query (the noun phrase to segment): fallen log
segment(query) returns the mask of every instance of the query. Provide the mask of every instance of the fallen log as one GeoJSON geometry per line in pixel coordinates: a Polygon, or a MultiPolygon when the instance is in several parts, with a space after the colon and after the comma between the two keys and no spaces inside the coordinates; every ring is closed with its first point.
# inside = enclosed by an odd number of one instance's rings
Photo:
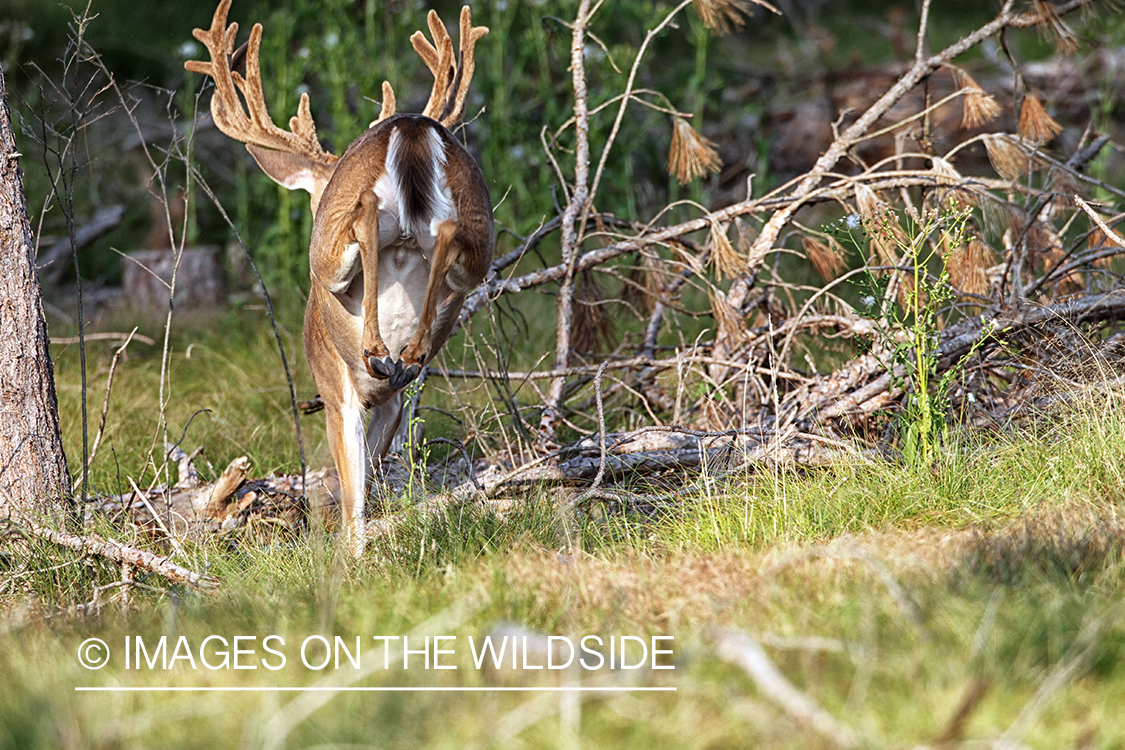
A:
{"type": "Polygon", "coordinates": [[[73,245],[70,236],[60,239],[38,257],[37,262],[41,284],[47,287],[52,287],[58,284],[65,272],[73,267],[63,263],[73,249],[81,250],[120,225],[125,212],[124,205],[114,205],[99,211],[84,224],[76,229],[73,234],[73,245]]]}
{"type": "MultiPolygon", "coordinates": [[[[1090,295],[1049,305],[965,319],[943,332],[937,351],[936,373],[940,375],[959,365],[966,357],[974,353],[986,359],[1001,343],[1041,334],[1051,325],[1061,324],[1073,330],[1080,326],[1104,323],[1125,317],[1125,290],[1115,290],[1104,294],[1090,295]]],[[[865,354],[791,393],[785,400],[794,422],[806,430],[844,416],[869,413],[885,407],[902,395],[902,389],[895,384],[903,375],[901,368],[891,375],[886,362],[871,354],[865,354]]]]}

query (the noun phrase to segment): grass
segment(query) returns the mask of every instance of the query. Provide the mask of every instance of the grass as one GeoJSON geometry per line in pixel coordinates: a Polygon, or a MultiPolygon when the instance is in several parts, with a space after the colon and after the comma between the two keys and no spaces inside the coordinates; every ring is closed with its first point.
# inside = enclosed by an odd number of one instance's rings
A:
{"type": "Polygon", "coordinates": [[[1036,747],[1070,746],[1089,730],[1097,730],[1098,746],[1114,747],[1125,734],[1117,707],[1125,691],[1117,666],[1125,640],[1119,609],[1121,567],[1108,566],[1088,585],[1045,575],[1008,588],[977,575],[951,586],[950,567],[919,572],[906,555],[892,557],[870,540],[861,540],[907,591],[912,610],[895,597],[875,564],[825,548],[783,561],[744,550],[726,556],[679,552],[656,556],[629,549],[566,557],[524,539],[492,554],[465,555],[460,562],[419,569],[375,562],[344,572],[328,548],[257,550],[240,561],[216,561],[225,583],[221,594],[204,596],[181,592],[152,597],[141,606],[89,619],[40,619],[10,630],[0,659],[7,688],[0,695],[3,743],[12,746],[269,746],[269,736],[297,716],[285,745],[551,747],[577,743],[627,747],[794,746],[817,738],[801,730],[738,669],[717,659],[709,637],[714,628],[739,628],[774,644],[768,652],[782,673],[827,709],[883,746],[917,744],[937,737],[969,687],[979,680],[989,685],[965,730],[967,738],[990,739],[1017,719],[1049,675],[1071,662],[1082,628],[1102,617],[1101,628],[1075,679],[1064,682],[1027,738],[1036,747]],[[410,669],[375,669],[357,684],[374,686],[553,685],[561,678],[540,673],[499,674],[475,670],[464,643],[512,620],[536,632],[568,635],[675,634],[675,671],[565,676],[588,684],[676,686],[676,694],[590,695],[574,707],[555,694],[350,693],[327,696],[323,707],[304,715],[310,696],[287,694],[74,694],[74,685],[233,686],[352,684],[353,668],[311,670],[298,665],[298,643],[311,634],[362,636],[365,664],[383,661],[371,635],[456,635],[458,671],[423,670],[418,656],[410,669]],[[120,649],[125,635],[184,637],[195,646],[210,634],[264,636],[274,632],[286,640],[287,666],[275,672],[191,669],[123,670],[120,649]],[[100,672],[84,672],[74,661],[79,642],[101,636],[118,656],[100,672]]]}
{"type": "MultiPolygon", "coordinates": [[[[4,613],[0,633],[0,747],[582,747],[825,747],[833,744],[793,718],[743,670],[719,657],[715,638],[731,630],[756,636],[784,678],[875,747],[911,747],[946,736],[990,742],[1014,726],[1012,737],[1032,747],[1119,747],[1125,743],[1122,598],[1125,569],[1121,552],[1125,417],[1118,395],[1077,396],[1070,407],[1009,434],[955,440],[932,468],[919,469],[859,456],[814,471],[773,468],[686,494],[657,517],[624,513],[567,515],[554,502],[551,487],[532,491],[504,518],[464,508],[416,518],[358,562],[346,560],[332,539],[318,536],[233,551],[213,543],[189,546],[185,563],[223,579],[218,593],[192,592],[144,578],[130,605],[111,604],[85,618],[58,608],[90,601],[118,572],[53,549],[5,543],[4,613]],[[476,669],[468,641],[515,626],[538,642],[548,636],[674,636],[672,669],[564,671],[476,669]],[[77,693],[75,686],[200,687],[324,686],[431,687],[556,686],[675,687],[676,693],[345,692],[77,693]],[[392,669],[383,669],[383,635],[409,636],[412,650],[427,636],[454,635],[446,661],[458,670],[425,669],[416,653],[405,668],[392,647],[392,669]],[[361,643],[363,669],[302,666],[300,643],[314,635],[361,643]],[[142,638],[149,656],[162,635],[171,654],[182,637],[198,668],[181,656],[171,669],[124,668],[125,636],[142,638]],[[210,634],[241,641],[250,670],[203,667],[200,648],[210,634]],[[80,643],[95,636],[110,645],[112,661],[100,671],[85,670],[76,660],[80,643]],[[262,647],[271,633],[284,638],[285,667],[262,647]],[[952,719],[967,700],[967,720],[952,719]]],[[[249,452],[259,473],[271,465],[292,471],[295,459],[284,377],[259,312],[245,311],[205,330],[173,334],[168,431],[178,434],[197,409],[212,408],[188,427],[187,447],[204,444],[214,465],[249,452]]],[[[135,353],[118,367],[105,446],[94,472],[95,486],[115,486],[117,471],[152,475],[141,450],[155,435],[160,354],[135,345],[135,353]]],[[[73,350],[56,351],[62,413],[75,414],[77,377],[73,350]]],[[[111,349],[91,344],[91,393],[101,394],[111,349]]],[[[315,418],[307,418],[306,437],[313,463],[325,461],[315,418]]],[[[293,351],[300,393],[309,387],[299,351],[293,351]]],[[[73,418],[65,423],[72,462],[79,442],[73,418]]],[[[203,648],[212,664],[222,660],[219,640],[203,648]]]]}
{"type": "MultiPolygon", "coordinates": [[[[1035,747],[1125,747],[1122,518],[1125,416],[1119,395],[1078,395],[1070,406],[1009,433],[957,437],[931,463],[909,466],[858,454],[815,470],[768,466],[742,477],[700,482],[655,514],[596,508],[575,515],[559,507],[554,487],[522,489],[519,506],[500,517],[463,506],[416,517],[354,562],[322,534],[232,549],[217,542],[189,542],[177,561],[222,579],[218,592],[188,591],[142,575],[128,603],[117,599],[119,570],[7,533],[0,548],[0,747],[540,747],[783,748],[833,745],[741,667],[722,658],[717,644],[731,631],[756,637],[783,678],[874,748],[1011,740],[1035,747]],[[528,634],[536,664],[547,636],[673,637],[671,670],[549,670],[477,668],[468,641],[505,633],[528,634]],[[74,687],[536,687],[676,687],[676,693],[213,692],[76,692],[74,687]],[[303,666],[300,647],[311,635],[361,646],[363,668],[303,666]],[[409,636],[411,647],[443,634],[453,637],[448,670],[427,669],[416,652],[403,668],[402,639],[391,643],[391,669],[375,636],[409,636]],[[125,667],[125,647],[140,637],[150,657],[163,636],[172,667],[125,667]],[[101,638],[111,649],[110,663],[95,672],[78,664],[80,645],[101,638]],[[240,636],[247,669],[205,666],[233,656],[240,636]],[[96,613],[78,607],[96,598],[106,604],[96,613]],[[287,661],[264,648],[270,634],[287,661]]],[[[159,403],[163,350],[134,343],[117,370],[106,434],[90,479],[93,490],[111,494],[161,479],[165,437],[189,450],[202,445],[215,473],[236,456],[249,455],[256,476],[299,469],[287,381],[264,312],[247,308],[172,331],[163,406],[159,403]]],[[[566,76],[512,77],[508,50],[545,72],[560,47],[558,31],[530,14],[516,24],[496,6],[488,20],[497,36],[528,41],[483,50],[477,74],[491,111],[472,132],[498,197],[514,186],[499,218],[523,232],[551,207],[547,166],[513,147],[537,139],[487,131],[487,122],[560,121],[566,76]]],[[[432,383],[426,399],[431,430],[501,452],[505,408],[486,385],[432,383]]],[[[493,361],[491,345],[517,354],[513,367],[530,368],[543,350],[535,326],[512,320],[553,320],[553,302],[547,296],[488,321],[478,315],[475,344],[447,346],[442,359],[468,369],[493,361]],[[524,340],[513,344],[502,331],[518,328],[524,340]]],[[[76,346],[54,348],[65,443],[73,472],[81,462],[81,381],[76,346]]],[[[663,131],[642,117],[620,143],[634,143],[636,179],[606,181],[641,187],[662,171],[663,131]]],[[[266,185],[267,213],[250,210],[260,187],[242,186],[238,224],[251,238],[284,229],[293,216],[266,185]]],[[[91,342],[88,352],[90,435],[95,430],[114,345],[91,342]]],[[[301,348],[299,311],[285,311],[281,327],[299,399],[314,393],[301,348]]],[[[320,414],[301,419],[309,465],[328,464],[320,414]]],[[[304,266],[298,231],[272,267],[283,283],[304,266]]],[[[637,204],[664,201],[657,182],[651,196],[630,187],[606,196],[638,216],[637,204]]],[[[324,78],[336,77],[347,53],[343,44],[325,52],[324,78]]],[[[302,3],[301,13],[336,19],[345,6],[302,3]]],[[[332,119],[361,122],[339,98],[324,101],[332,119]]],[[[279,32],[274,62],[302,59],[279,32]]],[[[689,341],[702,323],[684,317],[677,327],[689,341]]],[[[215,233],[201,210],[199,231],[215,233]]],[[[135,542],[125,529],[100,530],[135,542]]]]}
{"type": "MultiPolygon", "coordinates": [[[[165,416],[168,440],[189,452],[204,445],[206,458],[218,472],[240,454],[252,457],[257,475],[299,472],[300,458],[296,443],[288,383],[270,323],[263,310],[242,308],[211,319],[175,324],[168,344],[165,416]]],[[[154,346],[134,341],[116,370],[105,433],[91,472],[91,488],[113,495],[128,489],[127,476],[146,486],[162,463],[165,435],[160,423],[160,402],[163,337],[156,325],[146,332],[157,342],[154,346]]],[[[77,474],[82,461],[81,388],[79,346],[52,347],[65,448],[73,473],[77,474]]],[[[96,433],[112,358],[120,342],[94,341],[87,343],[88,434],[92,444],[96,433]]],[[[299,400],[316,394],[303,354],[300,318],[290,316],[281,320],[282,339],[299,400]]],[[[319,459],[323,441],[323,418],[310,418],[303,425],[309,459],[319,459]]],[[[128,332],[133,326],[108,322],[101,327],[128,332]]]]}

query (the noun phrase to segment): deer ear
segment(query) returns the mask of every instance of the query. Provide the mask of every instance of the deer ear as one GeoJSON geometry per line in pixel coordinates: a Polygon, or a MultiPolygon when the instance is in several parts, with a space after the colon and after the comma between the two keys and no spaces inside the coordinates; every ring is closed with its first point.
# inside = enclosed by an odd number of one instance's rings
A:
{"type": "Polygon", "coordinates": [[[293,153],[273,150],[247,143],[247,148],[265,174],[282,186],[290,190],[305,190],[311,195],[314,213],[321,196],[335,169],[336,163],[328,164],[293,153]]]}

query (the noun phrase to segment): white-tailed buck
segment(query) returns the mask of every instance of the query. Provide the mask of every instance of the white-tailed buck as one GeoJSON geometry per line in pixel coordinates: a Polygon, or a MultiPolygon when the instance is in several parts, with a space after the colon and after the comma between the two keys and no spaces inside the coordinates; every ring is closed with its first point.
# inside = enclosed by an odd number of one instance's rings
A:
{"type": "Polygon", "coordinates": [[[417,31],[410,42],[434,75],[433,91],[423,114],[396,115],[391,84],[384,82],[381,116],[338,157],[322,149],[304,94],[287,132],[273,124],[263,98],[259,57],[262,27],[256,23],[246,45],[234,51],[237,24],[226,25],[231,0],[221,0],[209,30],[195,29],[193,35],[207,47],[211,62],[189,61],[185,68],[212,77],[216,88],[210,106],[215,125],[225,134],[244,143],[264,172],[283,187],[309,191],[314,220],[310,250],[311,284],[304,326],[305,353],[326,408],[328,442],[339,474],[345,535],[351,548],[359,553],[365,544],[364,507],[369,478],[388,449],[401,419],[403,390],[448,339],[466,294],[480,283],[491,265],[494,242],[492,208],[488,188],[476,163],[448,130],[461,120],[474,67],[474,43],[489,30],[472,26],[469,7],[461,9],[459,65],[447,30],[432,10],[427,18],[434,44],[417,31]],[[363,415],[373,412],[365,430],[363,415]]]}

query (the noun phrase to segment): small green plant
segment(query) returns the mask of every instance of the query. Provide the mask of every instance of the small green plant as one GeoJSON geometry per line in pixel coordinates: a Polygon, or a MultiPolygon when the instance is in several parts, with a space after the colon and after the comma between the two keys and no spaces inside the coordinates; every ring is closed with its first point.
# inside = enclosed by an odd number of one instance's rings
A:
{"type": "Polygon", "coordinates": [[[943,255],[967,242],[966,229],[972,210],[960,208],[954,200],[947,208],[916,209],[912,207],[903,212],[904,223],[890,205],[874,199],[858,202],[868,210],[863,217],[851,215],[834,227],[828,227],[838,239],[862,252],[870,245],[871,257],[881,264],[868,266],[860,310],[878,324],[875,329],[879,347],[885,352],[888,371],[894,385],[907,395],[899,417],[903,459],[910,465],[929,466],[948,433],[949,391],[962,368],[954,365],[938,375],[939,340],[943,314],[956,293],[949,282],[949,272],[943,255]]]}
{"type": "Polygon", "coordinates": [[[408,465],[408,473],[402,496],[410,503],[426,497],[426,467],[429,463],[430,449],[426,441],[418,439],[424,434],[425,421],[417,409],[409,406],[417,401],[417,397],[424,387],[424,383],[416,379],[409,384],[403,394],[404,408],[409,419],[408,428],[406,432],[406,443],[403,447],[403,455],[408,465]]]}

